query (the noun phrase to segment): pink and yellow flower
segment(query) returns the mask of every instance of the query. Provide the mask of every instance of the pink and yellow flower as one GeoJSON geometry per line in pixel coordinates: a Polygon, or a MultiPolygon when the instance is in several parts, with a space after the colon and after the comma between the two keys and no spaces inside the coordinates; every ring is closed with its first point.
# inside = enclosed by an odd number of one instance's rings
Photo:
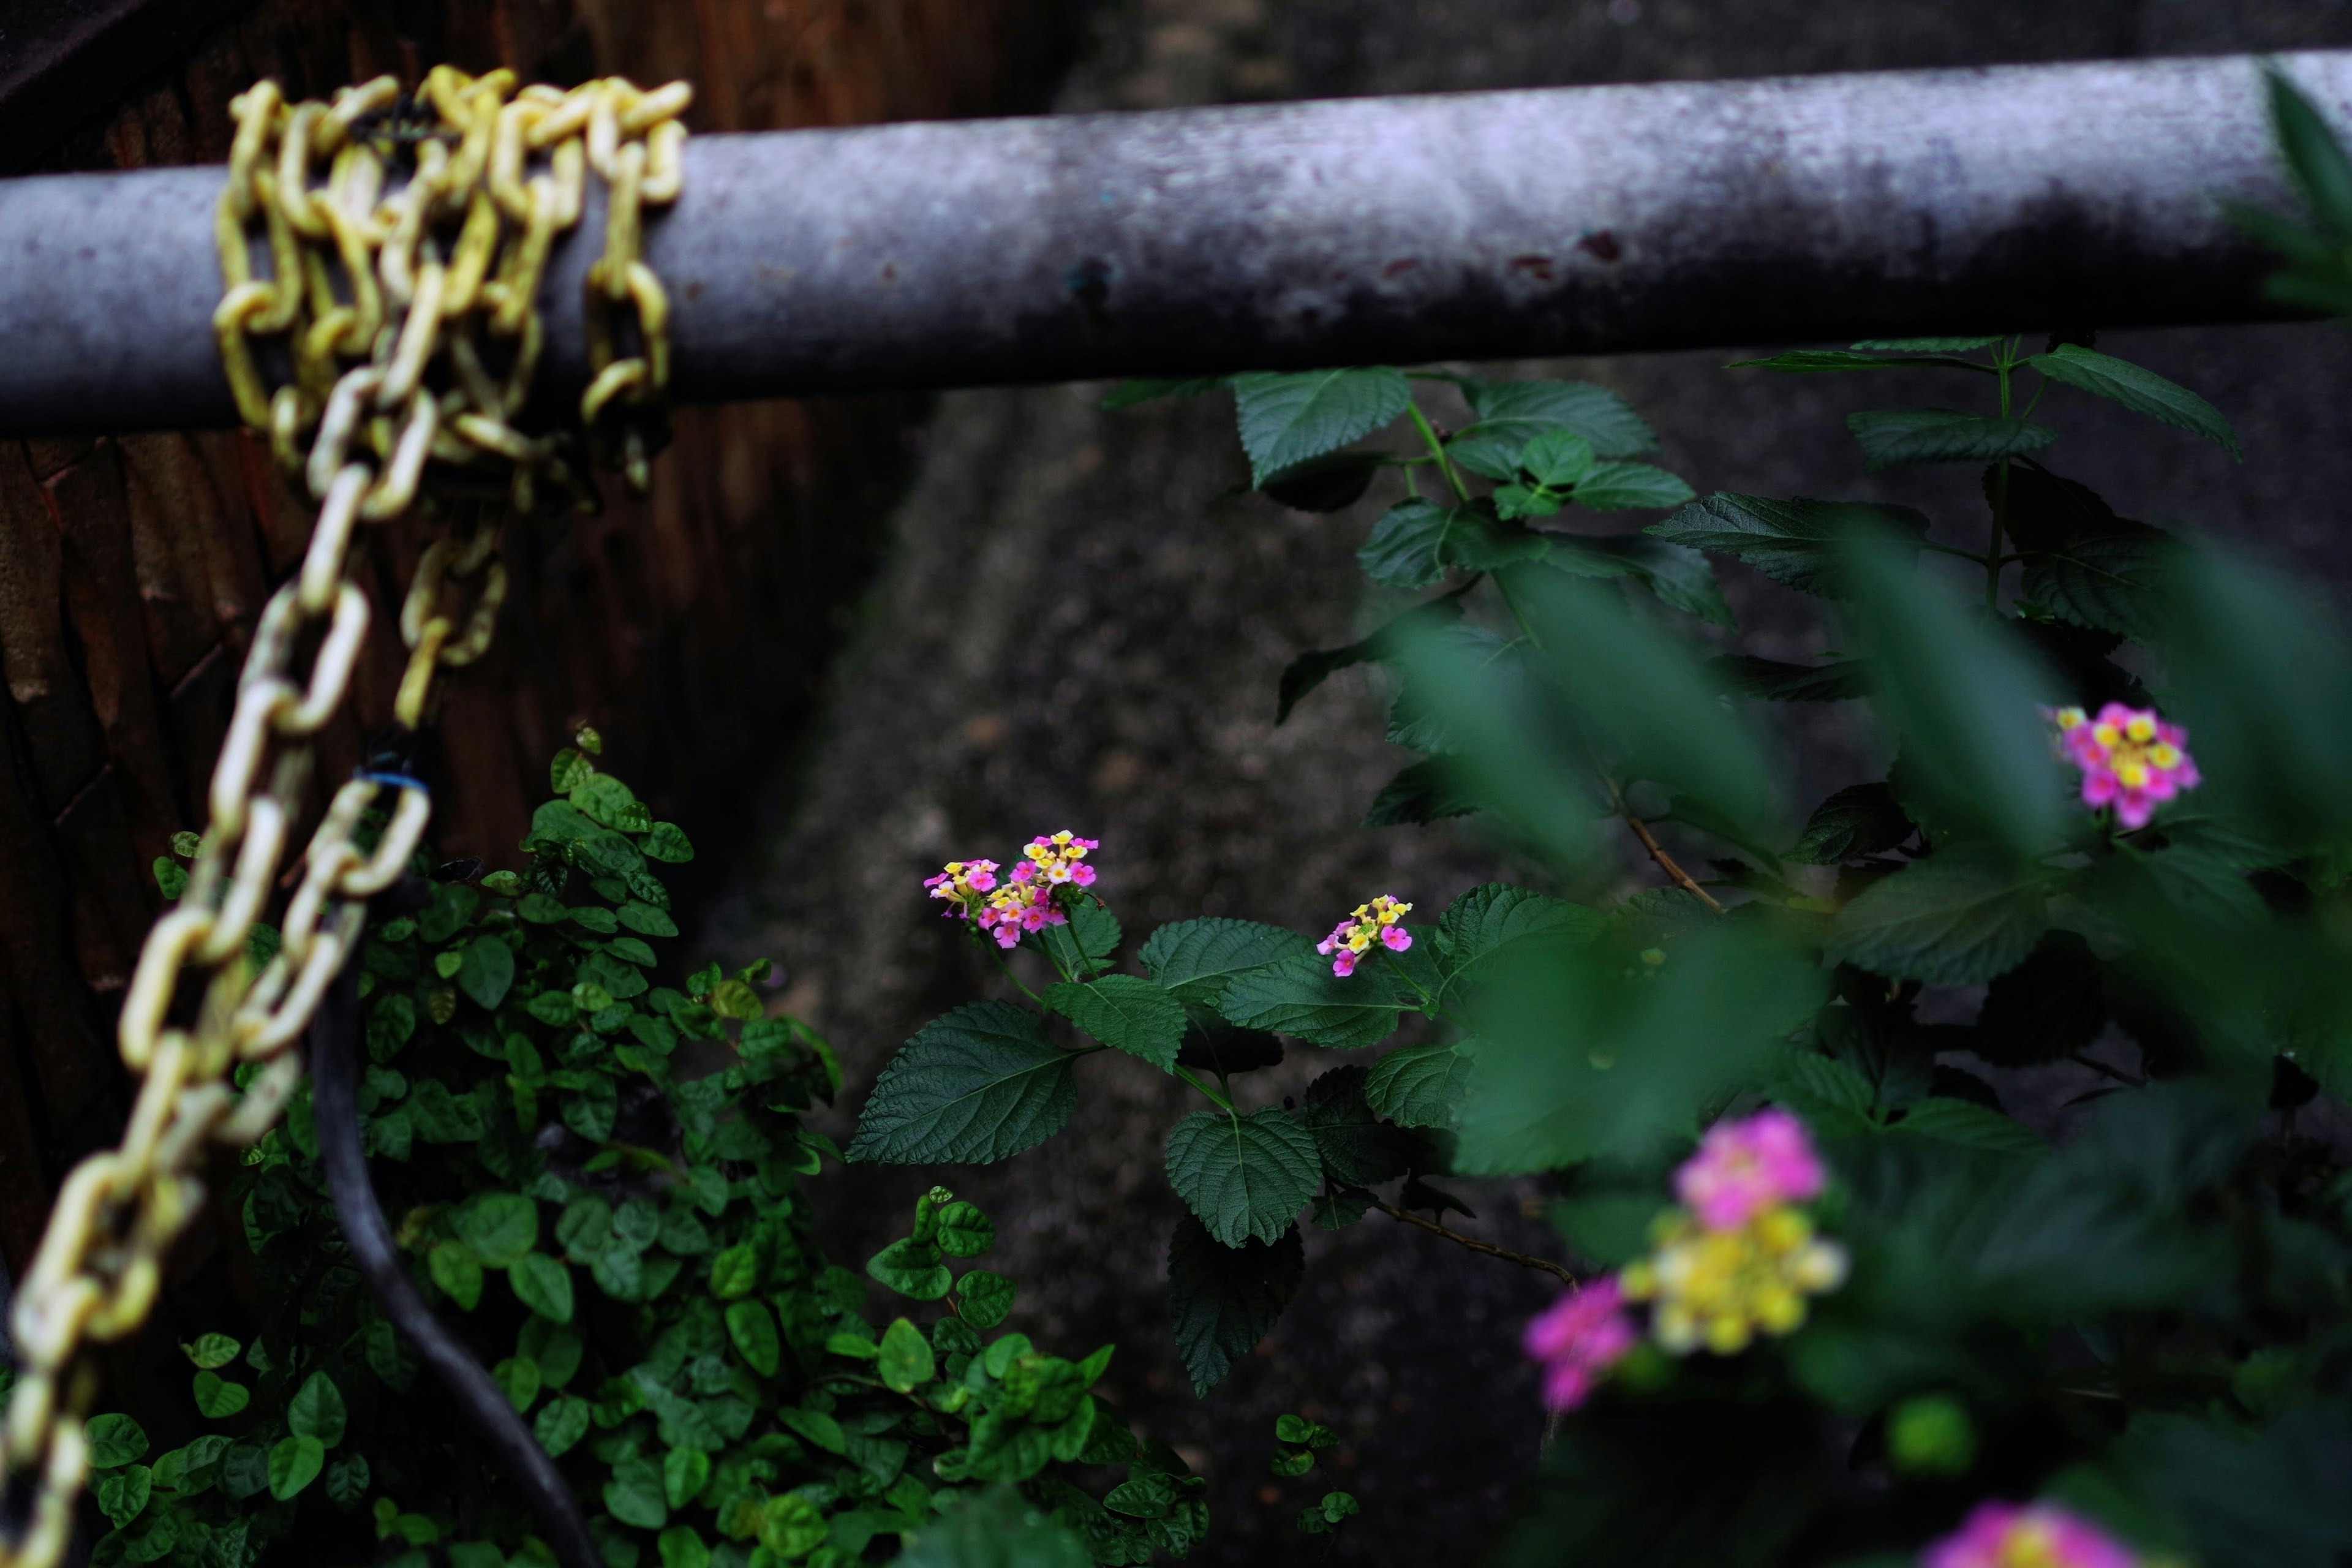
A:
{"type": "Polygon", "coordinates": [[[1012,880],[993,890],[975,917],[980,927],[991,932],[1000,948],[1010,949],[1017,945],[1023,934],[1066,922],[1067,916],[1054,905],[1052,889],[1029,874],[1033,868],[1025,864],[1014,870],[1012,880]]]}
{"type": "Polygon", "coordinates": [[[1404,952],[1412,945],[1412,938],[1401,921],[1414,906],[1383,894],[1356,908],[1348,918],[1336,924],[1328,937],[1318,944],[1317,952],[1332,958],[1332,973],[1343,978],[1353,973],[1362,956],[1376,942],[1393,952],[1404,952]]]}
{"type": "Polygon", "coordinates": [[[992,860],[976,859],[969,861],[949,861],[940,874],[926,879],[923,884],[931,898],[947,901],[950,907],[943,912],[948,918],[971,919],[985,894],[997,886],[998,864],[992,860]]]}
{"type": "Polygon", "coordinates": [[[2094,1525],[2065,1510],[2051,1504],[2021,1505],[1989,1501],[1979,1505],[1958,1531],[1926,1549],[1920,1559],[1921,1568],[2137,1568],[2137,1556],[2094,1525]]]}
{"type": "Polygon", "coordinates": [[[2157,805],[2201,783],[2196,764],[2187,751],[2185,730],[2160,719],[2153,710],[2136,710],[2110,701],[2094,718],[2079,707],[2062,708],[2049,713],[2058,731],[2058,752],[2082,772],[2081,800],[2093,808],[2113,805],[2118,821],[2127,829],[2146,826],[2157,805]]]}
{"type": "Polygon", "coordinates": [[[1698,1152],[1675,1173],[1675,1194],[1708,1229],[1727,1229],[1741,1226],[1756,1214],[1775,1205],[1807,1202],[1821,1194],[1824,1172],[1801,1123],[1785,1110],[1769,1109],[1740,1120],[1717,1122],[1705,1135],[1698,1152]]]}
{"type": "Polygon", "coordinates": [[[1522,1340],[1526,1353],[1544,1367],[1543,1399],[1549,1410],[1569,1412],[1583,1403],[1601,1376],[1633,1348],[1639,1335],[1625,1310],[1616,1278],[1606,1277],[1571,1289],[1528,1324],[1522,1340]]]}
{"type": "Polygon", "coordinates": [[[1620,1271],[1621,1289],[1627,1300],[1652,1302],[1651,1332],[1662,1348],[1679,1356],[1703,1347],[1721,1356],[1738,1353],[1760,1332],[1777,1337],[1795,1331],[1807,1318],[1807,1297],[1835,1289],[1845,1279],[1849,1261],[1843,1247],[1816,1236],[1811,1217],[1797,1208],[1775,1204],[1757,1212],[1735,1227],[1709,1228],[1683,1210],[1669,1210],[1660,1218],[1655,1252],[1620,1271]]]}
{"type": "Polygon", "coordinates": [[[1016,869],[1014,876],[1030,875],[1049,885],[1067,883],[1082,888],[1090,885],[1096,879],[1096,869],[1084,862],[1088,852],[1099,847],[1097,840],[1078,837],[1066,829],[1052,835],[1034,837],[1024,850],[1029,863],[1016,869]]]}

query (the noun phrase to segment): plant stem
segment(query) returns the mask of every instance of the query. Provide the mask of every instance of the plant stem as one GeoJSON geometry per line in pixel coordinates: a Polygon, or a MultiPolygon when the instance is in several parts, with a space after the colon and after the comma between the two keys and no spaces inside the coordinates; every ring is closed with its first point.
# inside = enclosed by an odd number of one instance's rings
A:
{"type": "Polygon", "coordinates": [[[1676,886],[1698,898],[1711,910],[1718,914],[1725,913],[1725,907],[1689,876],[1659,843],[1644,820],[1633,811],[1623,794],[1612,781],[1603,779],[1620,813],[1653,860],[1676,886]]]}
{"type": "Polygon", "coordinates": [[[1225,1095],[1212,1088],[1191,1070],[1180,1065],[1171,1069],[1175,1076],[1191,1085],[1230,1116],[1238,1114],[1231,1100],[1225,1095]]]}
{"type": "Polygon", "coordinates": [[[1044,1005],[1040,997],[1021,981],[1011,968],[1003,950],[995,947],[992,940],[980,935],[975,928],[974,938],[991,950],[991,955],[1006,977],[1028,998],[1042,1008],[1044,1005]]]}
{"type": "Polygon", "coordinates": [[[1408,410],[1431,455],[1434,458],[1458,500],[1466,503],[1470,499],[1466,487],[1444,449],[1433,428],[1416,405],[1409,404],[1408,410]]]}
{"type": "Polygon", "coordinates": [[[1551,1261],[1510,1250],[1451,1229],[1438,1223],[1398,1208],[1375,1197],[1370,1200],[1372,1206],[1397,1221],[1444,1238],[1473,1251],[1520,1266],[1551,1274],[1572,1288],[1581,1282],[1565,1267],[1551,1261]]]}

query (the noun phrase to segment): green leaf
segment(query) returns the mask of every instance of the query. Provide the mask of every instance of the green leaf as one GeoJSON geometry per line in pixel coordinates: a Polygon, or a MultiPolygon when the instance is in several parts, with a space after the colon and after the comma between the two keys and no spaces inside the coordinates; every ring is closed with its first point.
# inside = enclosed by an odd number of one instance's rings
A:
{"type": "Polygon", "coordinates": [[[1401,1010],[1417,1005],[1391,964],[1377,955],[1347,978],[1332,974],[1329,958],[1308,952],[1233,976],[1217,1008],[1228,1021],[1242,1027],[1277,1031],[1333,1049],[1353,1049],[1376,1045],[1394,1031],[1401,1010]]]}
{"type": "Polygon", "coordinates": [[[327,1466],[324,1472],[324,1490],[330,1501],[337,1508],[348,1511],[365,1500],[372,1479],[370,1466],[362,1454],[352,1451],[337,1458],[327,1466]]]}
{"type": "Polygon", "coordinates": [[[1299,933],[1274,925],[1223,918],[1204,918],[1160,926],[1143,944],[1139,956],[1150,975],[1182,1003],[1217,1008],[1234,977],[1280,960],[1312,952],[1313,942],[1299,933]]]}
{"type": "Polygon", "coordinates": [[[1402,770],[1383,786],[1368,808],[1361,825],[1367,828],[1397,826],[1422,825],[1479,811],[1483,803],[1461,784],[1463,770],[1454,758],[1430,757],[1402,770]]]}
{"type": "Polygon", "coordinates": [[[907,1540],[905,1553],[897,1559],[898,1568],[1086,1568],[1095,1559],[1076,1535],[1009,1487],[999,1486],[978,1495],[970,1504],[925,1521],[907,1540]]]}
{"type": "Polygon", "coordinates": [[[1462,617],[1457,594],[1449,594],[1414,606],[1362,639],[1338,649],[1310,651],[1296,658],[1285,669],[1279,680],[1276,724],[1284,722],[1296,704],[1334,672],[1370,660],[1394,658],[1401,636],[1413,627],[1453,623],[1462,617]]]}
{"type": "Polygon", "coordinates": [[[663,1489],[666,1504],[672,1509],[682,1509],[702,1490],[709,1477],[712,1467],[709,1455],[698,1448],[688,1446],[674,1447],[665,1457],[662,1467],[663,1489]]]}
{"type": "Polygon", "coordinates": [[[1593,511],[1677,507],[1693,500],[1694,493],[1688,484],[1669,471],[1643,462],[1613,461],[1596,465],[1576,483],[1571,499],[1579,505],[1593,511]]]}
{"type": "Polygon", "coordinates": [[[225,1380],[213,1371],[205,1370],[195,1373],[193,1386],[194,1402],[200,1413],[210,1419],[223,1419],[235,1415],[245,1409],[250,1401],[250,1391],[245,1385],[225,1380]]]}
{"type": "Polygon", "coordinates": [[[677,825],[656,821],[638,845],[639,849],[647,858],[667,863],[685,863],[693,860],[694,850],[687,835],[677,825]]]}
{"type": "Polygon", "coordinates": [[[1826,665],[1802,666],[1743,655],[1722,655],[1708,659],[1707,668],[1720,676],[1725,690],[1734,695],[1776,701],[1842,701],[1864,695],[1864,668],[1858,660],[1840,660],[1826,665]]]}
{"type": "MultiPolygon", "coordinates": [[[[1787,352],[1764,359],[1733,362],[1725,368],[1762,368],[1787,373],[1817,374],[1927,366],[1953,367],[1993,374],[1993,366],[1984,362],[1932,353],[1923,357],[1915,352],[1897,358],[1882,353],[1829,350],[1802,350],[1787,352]]],[[[1927,344],[1956,342],[1967,346],[1983,346],[1974,340],[1910,340],[1927,344]]],[[[1895,348],[1895,342],[1855,345],[1859,348],[1895,348]]]]}
{"type": "Polygon", "coordinates": [[[288,1426],[294,1435],[316,1438],[325,1448],[338,1447],[344,1436],[347,1419],[346,1408],[340,1390],[324,1372],[313,1372],[301,1386],[288,1406],[288,1426]]]}
{"type": "Polygon", "coordinates": [[[1790,587],[1830,596],[1844,596],[1840,584],[1841,549],[1857,539],[1876,537],[1910,551],[1927,531],[1927,517],[1912,509],[1872,503],[1772,499],[1720,491],[1696,501],[1644,531],[1675,543],[1735,557],[1790,587]]]}
{"type": "Polygon", "coordinates": [[[1472,506],[1443,507],[1418,496],[1391,508],[1379,519],[1358,554],[1360,568],[1377,584],[1408,589],[1434,584],[1451,569],[1483,571],[1542,554],[1547,546],[1542,539],[1520,530],[1507,530],[1472,506]]]}
{"type": "Polygon", "coordinates": [[[2159,529],[2121,519],[2111,519],[2099,531],[2076,533],[2050,550],[2028,553],[2021,584],[2025,596],[2063,620],[2147,642],[2160,640],[2166,631],[2165,612],[2173,575],[2186,562],[2176,537],[2159,529]]]}
{"type": "Polygon", "coordinates": [[[1385,426],[1404,412],[1412,395],[1409,382],[1396,370],[1379,367],[1297,373],[1249,373],[1232,377],[1241,442],[1252,465],[1252,485],[1260,485],[1281,471],[1346,445],[1385,426]]]}
{"type": "Polygon", "coordinates": [[[656,1546],[662,1568],[709,1568],[712,1554],[699,1533],[691,1526],[680,1524],[667,1527],[657,1536],[656,1546]]]}
{"type": "Polygon", "coordinates": [[[1937,1096],[1916,1101],[1892,1125],[1892,1130],[1902,1134],[1994,1152],[2034,1154],[2043,1152],[2044,1144],[2030,1131],[2007,1116],[1979,1105],[1955,1098],[1937,1096]]]}
{"type": "Polygon", "coordinates": [[[1912,836],[1915,828],[1885,784],[1876,783],[1847,787],[1832,795],[1815,811],[1785,858],[1805,864],[1830,865],[1892,851],[1912,836]]]}
{"type": "Polygon", "coordinates": [[[1307,1085],[1295,1119],[1309,1134],[1329,1180],[1339,1184],[1370,1187],[1404,1174],[1412,1160],[1416,1142],[1397,1128],[1384,1123],[1367,1100],[1366,1068],[1350,1065],[1323,1074],[1307,1085]]]}
{"type": "Polygon", "coordinates": [[[2211,440],[2242,461],[2242,452],[2230,423],[2204,398],[2145,368],[2074,343],[2063,343],[2046,353],[2030,357],[2023,362],[2054,380],[2120,404],[2132,411],[2211,440]]]}
{"type": "Polygon", "coordinates": [[[576,1396],[567,1395],[554,1400],[542,1407],[533,1423],[533,1436],[541,1448],[551,1458],[558,1458],[577,1444],[589,1429],[592,1414],[589,1403],[576,1396]]]}
{"type": "Polygon", "coordinates": [[[89,1464],[95,1469],[108,1469],[134,1463],[147,1453],[150,1442],[139,1424],[126,1414],[108,1413],[91,1418],[84,1430],[89,1448],[89,1464]]]}
{"type": "Polygon", "coordinates": [[[1574,486],[1594,468],[1595,456],[1591,444],[1583,437],[1563,427],[1545,430],[1529,440],[1519,451],[1518,465],[1539,485],[1555,490],[1574,486]]]}
{"type": "Polygon", "coordinates": [[[198,1336],[194,1341],[182,1344],[182,1351],[197,1368],[214,1369],[229,1364],[243,1348],[238,1341],[226,1334],[211,1332],[198,1336]]]}
{"type": "Polygon", "coordinates": [[[1470,1057],[1460,1044],[1439,1041],[1402,1047],[1386,1055],[1370,1069],[1365,1086],[1366,1101],[1374,1110],[1406,1127],[1451,1128],[1469,1081],[1470,1057]]]}
{"type": "Polygon", "coordinates": [[[1296,1292],[1304,1274],[1303,1243],[1296,1226],[1283,1229],[1271,1242],[1253,1240],[1237,1248],[1221,1245],[1198,1221],[1188,1215],[1177,1219],[1169,1247],[1170,1314],[1176,1344],[1196,1395],[1203,1395],[1266,1335],[1296,1292]]]}
{"type": "Polygon", "coordinates": [[[569,794],[570,802],[594,823],[617,831],[637,833],[648,831],[652,825],[651,814],[621,780],[610,774],[592,774],[575,784],[569,794]]]}
{"type": "Polygon", "coordinates": [[[153,1474],[147,1466],[134,1465],[110,1472],[102,1471],[91,1478],[90,1489],[103,1513],[120,1530],[144,1510],[154,1490],[153,1474]]]}
{"type": "Polygon", "coordinates": [[[1848,559],[1849,580],[1858,587],[1847,616],[1853,644],[1870,658],[1869,679],[1882,720],[1900,736],[1904,764],[1942,811],[1981,830],[2022,856],[2043,852],[2061,837],[2063,805],[2059,771],[2041,709],[2061,688],[2012,632],[1914,572],[1907,563],[1874,549],[1857,549],[1848,559]]]}
{"type": "Polygon", "coordinates": [[[1559,426],[1582,437],[1600,458],[1610,458],[1631,457],[1654,449],[1657,440],[1649,426],[1622,397],[1604,387],[1589,383],[1536,380],[1496,383],[1465,378],[1462,387],[1479,422],[1465,437],[1518,431],[1521,442],[1546,428],[1559,426]]]}
{"type": "Polygon", "coordinates": [[[282,1438],[268,1449],[268,1481],[269,1493],[280,1501],[290,1500],[316,1479],[324,1466],[325,1446],[315,1436],[296,1435],[282,1438]]]}
{"type": "Polygon", "coordinates": [[[714,1257],[709,1275],[712,1293],[723,1301],[746,1296],[756,1285],[759,1272],[757,1250],[750,1242],[737,1244],[722,1250],[714,1257]]]}
{"type": "Polygon", "coordinates": [[[1940,409],[1857,412],[1847,416],[1847,426],[1864,449],[1866,470],[1874,473],[1901,466],[1953,461],[1985,462],[2037,452],[2057,439],[2055,429],[2019,417],[2003,417],[1940,409]]]}
{"type": "Polygon", "coordinates": [[[541,1390],[542,1381],[539,1367],[527,1357],[518,1355],[499,1360],[491,1370],[492,1378],[518,1415],[526,1413],[541,1390]]]}
{"type": "Polygon", "coordinates": [[[867,1261],[866,1273],[887,1288],[916,1300],[933,1300],[948,1295],[952,1276],[940,1260],[940,1252],[933,1242],[902,1238],[890,1244],[867,1261]]]}
{"type": "Polygon", "coordinates": [[[993,1329],[1004,1320],[1016,1295],[1016,1287],[1006,1276],[984,1269],[971,1269],[957,1281],[955,1294],[963,1320],[980,1331],[993,1329]]]}
{"type": "Polygon", "coordinates": [[[936,1370],[931,1348],[920,1331],[904,1317],[893,1320],[880,1341],[877,1372],[884,1384],[903,1394],[931,1380],[936,1370]]]}
{"type": "Polygon", "coordinates": [[[1710,563],[1700,551],[1644,535],[1588,536],[1546,533],[1545,563],[1573,575],[1604,578],[1626,576],[1641,584],[1664,604],[1729,629],[1735,623],[1710,563]]]}
{"type": "Polygon", "coordinates": [[[466,947],[456,978],[457,984],[467,995],[485,1009],[496,1009],[511,987],[515,968],[512,950],[503,942],[484,934],[466,947]]]}
{"type": "Polygon", "coordinates": [[[472,1252],[455,1242],[437,1242],[428,1253],[428,1270],[435,1284],[462,1310],[470,1311],[478,1301],[483,1285],[482,1265],[472,1252]]]}
{"type": "Polygon", "coordinates": [[[946,1256],[963,1258],[978,1256],[992,1247],[996,1233],[994,1225],[976,1205],[960,1200],[944,1205],[938,1212],[934,1240],[946,1256]]]}
{"type": "Polygon", "coordinates": [[[628,1458],[614,1465],[612,1479],[603,1486],[602,1498],[608,1513],[623,1523],[648,1530],[659,1530],[667,1522],[668,1511],[662,1471],[647,1458],[628,1458]]]}
{"type": "Polygon", "coordinates": [[[2068,931],[2050,931],[2022,963],[1991,981],[1968,1047],[1994,1066],[2014,1068],[2053,1061],[2089,1046],[2098,1036],[2105,1021],[2103,968],[2082,936],[2068,931]]]}
{"type": "MultiPolygon", "coordinates": [[[[677,937],[678,930],[671,917],[666,912],[642,901],[631,901],[622,906],[617,912],[617,924],[643,935],[662,938],[677,937]]],[[[589,922],[582,918],[583,910],[575,910],[571,912],[575,920],[586,926],[589,922]]]]}
{"type": "Polygon", "coordinates": [[[1934,336],[1863,341],[1850,345],[1854,350],[1900,353],[1964,353],[1990,346],[2002,341],[2001,335],[1979,336],[1934,336]]]}
{"type": "Polygon", "coordinates": [[[1084,984],[1063,983],[1053,985],[1042,994],[1045,1006],[1070,1019],[1097,1041],[1145,1060],[1164,1071],[1172,1070],[1187,1024],[1182,1004],[1160,984],[1141,977],[1113,973],[1084,984]]]}
{"type": "Polygon", "coordinates": [[[404,992],[380,994],[368,1012],[365,1028],[365,1041],[370,1059],[381,1064],[393,1058],[415,1033],[416,1019],[414,999],[404,992]]]}
{"type": "Polygon", "coordinates": [[[169,856],[160,856],[152,862],[152,871],[161,895],[166,902],[175,902],[184,894],[189,879],[188,871],[169,856]]]}
{"type": "Polygon", "coordinates": [[[2032,879],[2021,884],[2014,869],[2000,860],[1949,850],[1919,861],[1874,883],[1840,910],[1832,923],[1828,951],[1833,958],[1888,977],[1965,986],[1990,980],[2021,963],[2046,929],[2045,890],[2032,879]]]}
{"type": "Polygon", "coordinates": [[[1120,383],[1100,400],[1098,406],[1105,411],[1115,411],[1150,401],[1171,397],[1188,397],[1220,388],[1227,384],[1231,378],[1224,375],[1182,378],[1135,378],[1120,383]]]}
{"type": "Polygon", "coordinates": [[[725,1322],[730,1340],[748,1365],[761,1376],[775,1376],[780,1363],[781,1342],[773,1316],[767,1306],[757,1300],[740,1300],[730,1302],[725,1310],[725,1322]]]}
{"type": "Polygon", "coordinates": [[[1529,942],[1580,944],[1596,940],[1608,927],[1607,917],[1592,909],[1514,885],[1489,882],[1468,890],[1450,904],[1436,924],[1436,942],[1441,956],[1441,972],[1448,985],[1478,964],[1529,942]]]}
{"type": "Polygon", "coordinates": [[[1360,500],[1387,458],[1378,452],[1336,452],[1310,460],[1267,478],[1259,488],[1270,500],[1293,510],[1318,512],[1339,511],[1360,500]]]}
{"type": "Polygon", "coordinates": [[[1271,1241],[1281,1235],[1315,1191],[1320,1173],[1316,1140],[1297,1120],[1278,1108],[1267,1108],[1245,1116],[1219,1111],[1197,1111],[1180,1121],[1168,1138],[1166,1160],[1170,1183],[1207,1228],[1224,1246],[1236,1247],[1250,1237],[1271,1241]]]}
{"type": "Polygon", "coordinates": [[[538,1237],[537,1205],[531,1199],[516,1193],[488,1192],[478,1195],[457,1210],[454,1226],[458,1240],[474,1253],[484,1266],[495,1268],[511,1266],[530,1253],[538,1237]]]}
{"type": "Polygon", "coordinates": [[[1061,1129],[1076,1102],[1070,1068],[1076,1058],[1045,1040],[1037,1016],[1005,1003],[983,1002],[964,1005],[924,1026],[887,1066],[867,1101],[846,1158],[898,1163],[992,1162],[1032,1147],[1061,1129]]]}
{"type": "Polygon", "coordinates": [[[530,1252],[508,1266],[509,1283],[520,1303],[553,1323],[570,1323],[574,1310],[573,1287],[565,1264],[542,1253],[530,1252]]]}

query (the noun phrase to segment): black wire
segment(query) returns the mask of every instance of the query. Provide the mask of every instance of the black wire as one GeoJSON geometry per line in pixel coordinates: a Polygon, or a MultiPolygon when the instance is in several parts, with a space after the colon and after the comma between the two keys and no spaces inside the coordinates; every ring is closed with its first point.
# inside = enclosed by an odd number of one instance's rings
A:
{"type": "Polygon", "coordinates": [[[320,1152],[337,1215],[352,1254],[383,1313],[416,1347],[423,1361],[454,1399],[458,1414],[478,1431],[528,1500],[562,1568],[604,1568],[603,1559],[568,1485],[490,1375],[436,1318],[408,1275],[369,1179],[356,1101],[357,1048],[362,1034],[358,991],[359,963],[353,959],[330,991],[310,1031],[312,1098],[320,1152]]]}

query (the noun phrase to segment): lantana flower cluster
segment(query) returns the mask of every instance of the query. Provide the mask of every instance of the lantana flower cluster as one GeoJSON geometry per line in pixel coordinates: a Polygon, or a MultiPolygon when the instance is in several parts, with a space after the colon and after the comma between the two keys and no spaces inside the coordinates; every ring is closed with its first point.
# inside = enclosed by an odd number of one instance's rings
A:
{"type": "Polygon", "coordinates": [[[1355,909],[1349,916],[1336,924],[1328,936],[1318,944],[1317,952],[1332,959],[1332,973],[1342,978],[1351,975],[1375,942],[1392,952],[1404,952],[1412,946],[1412,938],[1402,920],[1414,906],[1384,893],[1355,909]]]}
{"type": "Polygon", "coordinates": [[[1067,922],[1067,915],[1055,900],[1062,888],[1084,889],[1096,879],[1096,868],[1085,858],[1099,843],[1066,830],[1034,837],[1024,849],[1024,859],[1000,879],[998,863],[991,860],[951,861],[923,884],[931,898],[947,902],[946,918],[965,921],[991,935],[1002,949],[1015,948],[1024,934],[1067,922]]]}
{"type": "Polygon", "coordinates": [[[2077,706],[2051,710],[2060,754],[2082,772],[2081,800],[2093,809],[2113,805],[2119,823],[2133,830],[2147,826],[2157,805],[2199,785],[2201,777],[2186,747],[2186,732],[2180,726],[2162,720],[2154,710],[2137,710],[2109,701],[2094,717],[2077,706]]]}
{"type": "Polygon", "coordinates": [[[1649,1337],[1672,1355],[1705,1349],[1725,1355],[1743,1351],[1758,1333],[1786,1335],[1805,1321],[1807,1298],[1835,1289],[1844,1279],[1847,1262],[1843,1248],[1817,1236],[1811,1216],[1801,1207],[1822,1191],[1825,1173],[1800,1121],[1785,1110],[1771,1109],[1710,1129],[1700,1148],[1675,1173],[1675,1191],[1685,1205],[1664,1211],[1654,1227],[1654,1251],[1615,1274],[1578,1288],[1528,1326],[1524,1348],[1546,1368],[1544,1396],[1549,1408],[1564,1412],[1582,1403],[1601,1376],[1640,1342],[1629,1311],[1634,1303],[1649,1305],[1649,1337]]]}
{"type": "Polygon", "coordinates": [[[1978,1505],[1957,1532],[1928,1547],[1920,1558],[1920,1568],[2140,1568],[2139,1557],[2091,1523],[2056,1505],[1988,1502],[1978,1505]]]}

